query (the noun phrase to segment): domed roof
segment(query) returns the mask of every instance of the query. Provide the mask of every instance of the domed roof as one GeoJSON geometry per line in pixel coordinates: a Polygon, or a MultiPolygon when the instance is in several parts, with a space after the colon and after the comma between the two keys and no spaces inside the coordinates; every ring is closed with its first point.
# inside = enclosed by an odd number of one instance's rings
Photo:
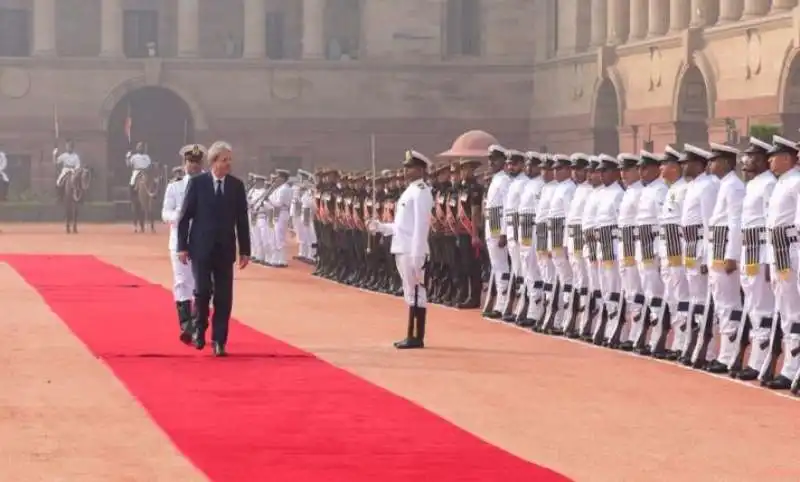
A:
{"type": "Polygon", "coordinates": [[[472,130],[466,132],[458,137],[453,143],[450,149],[439,154],[438,157],[459,158],[482,158],[488,156],[488,148],[494,144],[498,144],[497,138],[486,132],[481,130],[472,130]]]}

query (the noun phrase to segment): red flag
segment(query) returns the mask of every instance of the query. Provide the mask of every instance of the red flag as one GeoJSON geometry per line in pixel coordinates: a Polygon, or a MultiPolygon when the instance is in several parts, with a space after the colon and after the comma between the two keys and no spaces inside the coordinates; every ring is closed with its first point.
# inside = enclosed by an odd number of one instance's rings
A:
{"type": "Polygon", "coordinates": [[[130,103],[128,103],[127,110],[127,114],[124,127],[125,133],[130,145],[132,139],[131,134],[132,129],[132,125],[131,108],[130,103]]]}

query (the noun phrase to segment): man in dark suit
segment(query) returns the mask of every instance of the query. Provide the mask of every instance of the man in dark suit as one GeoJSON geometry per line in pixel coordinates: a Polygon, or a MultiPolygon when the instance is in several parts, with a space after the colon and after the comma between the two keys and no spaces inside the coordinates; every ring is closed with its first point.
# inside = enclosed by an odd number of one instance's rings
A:
{"type": "Polygon", "coordinates": [[[208,153],[210,168],[208,172],[196,176],[189,180],[178,225],[178,253],[180,261],[185,264],[191,260],[196,286],[195,293],[196,317],[192,326],[180,336],[183,342],[191,341],[199,351],[205,347],[205,333],[208,327],[209,305],[213,294],[212,342],[215,356],[226,356],[226,346],[233,295],[233,265],[236,261],[237,239],[240,270],[248,265],[251,251],[246,190],[243,182],[230,174],[232,159],[232,150],[229,144],[219,141],[211,146],[208,153]]]}

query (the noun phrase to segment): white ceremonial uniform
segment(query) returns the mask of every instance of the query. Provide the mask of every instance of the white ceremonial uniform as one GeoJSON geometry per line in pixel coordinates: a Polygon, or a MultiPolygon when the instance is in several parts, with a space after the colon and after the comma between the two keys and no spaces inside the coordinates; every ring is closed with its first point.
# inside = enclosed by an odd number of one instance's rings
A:
{"type": "Polygon", "coordinates": [[[81,164],[80,158],[77,153],[73,152],[72,153],[66,152],[62,152],[56,159],[56,164],[61,164],[62,168],[56,182],[56,186],[61,186],[63,180],[67,173],[80,168],[81,164]]]}
{"type": "Polygon", "coordinates": [[[636,260],[640,278],[643,299],[642,316],[634,319],[631,326],[629,342],[637,343],[645,328],[644,324],[652,322],[644,316],[650,312],[654,299],[660,306],[664,290],[664,286],[660,274],[659,256],[660,252],[660,243],[658,238],[659,226],[659,217],[666,200],[668,188],[666,183],[659,178],[647,184],[643,183],[636,215],[637,236],[636,249],[636,260]]]}
{"type": "Polygon", "coordinates": [[[503,204],[512,180],[505,172],[501,171],[493,175],[485,200],[486,211],[485,216],[485,232],[486,242],[493,279],[497,294],[494,306],[488,306],[487,311],[499,311],[505,306],[510,276],[510,270],[507,246],[499,247],[499,237],[504,234],[503,227],[503,204]]]}
{"type": "Polygon", "coordinates": [[[303,244],[300,239],[302,230],[300,226],[301,222],[300,218],[302,209],[302,203],[301,199],[303,195],[303,188],[298,182],[291,187],[292,192],[292,196],[289,213],[291,221],[291,226],[294,231],[298,248],[298,257],[302,257],[303,244]]]}
{"type": "Polygon", "coordinates": [[[769,258],[769,251],[766,246],[767,236],[765,229],[770,200],[777,180],[772,172],[767,170],[746,183],[742,214],[742,235],[743,245],[740,263],[741,285],[744,292],[744,303],[743,310],[745,318],[749,318],[751,326],[750,337],[750,353],[747,365],[753,370],[760,371],[766,357],[775,308],[775,298],[771,284],[767,277],[769,258]]]}
{"type": "Polygon", "coordinates": [[[187,186],[190,176],[185,174],[184,177],[167,185],[162,207],[162,220],[170,226],[169,244],[170,256],[173,274],[173,293],[175,301],[179,302],[192,300],[195,284],[191,264],[183,264],[177,256],[178,224],[187,186]]]}
{"type": "MultiPolygon", "coordinates": [[[[627,187],[620,202],[619,210],[618,225],[620,232],[620,275],[621,287],[626,304],[624,316],[630,319],[638,317],[642,312],[642,306],[644,299],[639,271],[636,262],[636,237],[637,215],[639,208],[639,202],[643,187],[639,180],[627,187]]],[[[620,340],[627,340],[627,332],[622,332],[620,340]]]]}
{"type": "Polygon", "coordinates": [[[134,186],[135,181],[140,172],[149,168],[152,163],[151,158],[146,153],[133,153],[132,155],[126,156],[126,161],[129,167],[133,169],[130,180],[129,185],[134,186]]]}
{"type": "Polygon", "coordinates": [[[275,265],[282,266],[287,264],[285,249],[287,235],[288,233],[289,211],[292,200],[292,189],[288,184],[284,183],[273,191],[269,196],[269,200],[274,212],[273,218],[274,222],[274,246],[273,255],[269,262],[275,265]]]}
{"type": "Polygon", "coordinates": [[[555,316],[555,321],[553,325],[557,328],[562,328],[565,322],[565,311],[568,315],[572,301],[574,281],[567,250],[566,241],[567,228],[566,219],[570,209],[570,205],[577,186],[571,178],[555,184],[549,205],[547,217],[548,221],[549,241],[548,246],[560,293],[550,306],[555,316]]]}
{"type": "Polygon", "coordinates": [[[545,183],[541,175],[528,179],[523,188],[519,203],[519,212],[520,224],[519,228],[520,238],[520,254],[522,273],[529,302],[527,312],[524,317],[528,322],[539,319],[543,315],[542,281],[537,261],[535,228],[536,218],[536,212],[545,183]]]}
{"type": "MultiPolygon", "coordinates": [[[[625,192],[619,182],[614,182],[609,185],[599,187],[596,195],[593,200],[597,202],[595,216],[598,262],[598,279],[607,318],[610,322],[606,326],[605,333],[595,332],[594,340],[601,340],[610,338],[616,326],[620,313],[622,294],[622,288],[619,268],[618,229],[618,223],[620,207],[625,192]]],[[[598,324],[598,328],[602,325],[598,324]]]]}
{"type": "Polygon", "coordinates": [[[410,307],[419,308],[426,308],[427,298],[424,279],[424,267],[429,251],[428,239],[430,232],[431,213],[434,206],[434,202],[430,186],[420,179],[409,184],[398,200],[394,221],[390,223],[371,222],[383,235],[392,237],[390,251],[394,254],[398,272],[402,281],[403,295],[405,301],[410,307]]]}
{"type": "Polygon", "coordinates": [[[317,237],[313,223],[316,207],[313,189],[304,189],[301,199],[300,232],[299,241],[301,244],[301,250],[300,257],[311,260],[316,258],[316,251],[317,237]]]}
{"type": "Polygon", "coordinates": [[[586,299],[589,293],[588,266],[584,252],[585,244],[583,235],[582,220],[588,198],[594,189],[588,181],[576,186],[569,206],[569,210],[566,217],[567,235],[566,241],[569,261],[573,279],[573,290],[579,297],[579,308],[586,306],[586,299]]]}
{"type": "Polygon", "coordinates": [[[265,206],[264,197],[266,191],[266,187],[252,187],[248,193],[248,205],[250,216],[252,255],[255,260],[265,262],[268,244],[267,238],[265,239],[267,220],[267,214],[265,206]]]}
{"type": "Polygon", "coordinates": [[[5,172],[8,166],[8,161],[6,155],[3,151],[0,151],[0,180],[1,180],[7,183],[9,182],[9,178],[6,172],[5,172]]]}
{"type": "Polygon", "coordinates": [[[703,172],[687,184],[680,223],[683,231],[683,259],[681,268],[675,267],[665,268],[662,272],[666,290],[670,291],[670,286],[676,287],[678,295],[678,308],[676,313],[671,306],[672,326],[677,328],[673,331],[671,350],[685,352],[688,339],[689,319],[693,325],[698,324],[704,310],[709,286],[709,275],[702,272],[702,267],[707,267],[706,245],[709,238],[709,221],[715,208],[720,184],[716,177],[703,172]],[[685,282],[678,280],[684,276],[685,282]]]}
{"type": "MultiPolygon", "coordinates": [[[[521,281],[523,274],[521,266],[521,250],[518,238],[519,234],[519,209],[521,196],[529,177],[523,173],[521,173],[516,176],[512,177],[503,204],[503,210],[505,222],[505,232],[507,240],[507,245],[510,261],[510,280],[518,279],[521,281]]],[[[500,311],[504,313],[512,307],[508,307],[513,296],[507,296],[504,305],[500,307],[500,311]]]]}
{"type": "MultiPolygon", "coordinates": [[[[736,172],[730,172],[719,181],[719,188],[714,209],[708,223],[710,236],[707,246],[709,264],[709,286],[714,304],[714,317],[718,324],[720,337],[719,354],[717,361],[729,367],[739,351],[739,342],[735,337],[739,329],[739,324],[743,321],[740,278],[739,269],[730,274],[724,273],[724,260],[740,261],[742,244],[741,219],[746,188],[736,172]]],[[[706,359],[714,359],[709,348],[706,359]]]]}
{"type": "MultiPolygon", "coordinates": [[[[599,275],[597,259],[598,250],[594,235],[597,226],[596,221],[596,216],[599,197],[603,186],[590,186],[590,190],[586,196],[580,222],[583,233],[584,246],[582,255],[585,261],[587,272],[587,289],[589,296],[589,302],[593,298],[600,300],[603,297],[600,288],[599,275]]],[[[579,328],[579,333],[582,335],[592,333],[592,323],[597,310],[596,308],[593,313],[589,309],[589,304],[587,304],[579,328]]]]}
{"type": "MultiPolygon", "coordinates": [[[[775,291],[776,310],[779,315],[783,336],[783,363],[779,374],[792,380],[800,369],[800,289],[798,285],[798,274],[800,267],[800,252],[797,241],[798,203],[800,196],[800,169],[794,167],[777,179],[769,204],[766,221],[766,226],[769,232],[769,243],[772,251],[771,262],[771,274],[775,291]],[[795,349],[797,354],[791,355],[795,349]]],[[[762,375],[768,364],[766,361],[762,369],[762,375]]]]}
{"type": "Polygon", "coordinates": [[[555,286],[557,281],[555,268],[551,258],[549,247],[550,243],[549,226],[549,219],[550,205],[556,188],[559,184],[555,180],[551,180],[543,185],[536,211],[536,257],[539,267],[539,272],[543,284],[542,289],[544,297],[544,306],[550,305],[554,302],[555,286]]]}

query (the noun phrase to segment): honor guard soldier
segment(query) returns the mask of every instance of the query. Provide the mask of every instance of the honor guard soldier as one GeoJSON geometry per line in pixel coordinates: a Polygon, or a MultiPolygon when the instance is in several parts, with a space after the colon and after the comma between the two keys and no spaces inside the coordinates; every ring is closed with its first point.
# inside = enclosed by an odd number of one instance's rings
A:
{"type": "MultiPolygon", "coordinates": [[[[391,245],[391,239],[383,236],[380,232],[373,233],[378,252],[378,256],[375,261],[377,263],[378,277],[375,284],[375,289],[380,292],[389,294],[391,291],[391,285],[393,278],[393,272],[396,271],[390,249],[391,245]]],[[[386,169],[381,172],[380,182],[376,199],[378,204],[376,208],[377,218],[382,222],[392,222],[393,218],[393,213],[390,208],[393,210],[393,185],[395,177],[394,171],[386,169]]]]}
{"type": "Polygon", "coordinates": [[[367,195],[366,184],[368,173],[362,173],[354,177],[352,207],[351,211],[352,227],[352,232],[353,236],[352,241],[354,265],[355,271],[351,282],[354,286],[365,289],[367,277],[367,239],[366,220],[364,217],[364,206],[367,195]]]}
{"type": "Polygon", "coordinates": [[[660,166],[668,155],[675,164],[682,154],[669,147],[664,157],[649,153],[641,153],[639,167],[640,180],[643,186],[636,215],[637,254],[636,259],[642,287],[642,313],[632,321],[629,341],[621,343],[620,348],[626,351],[635,350],[646,353],[646,343],[651,321],[651,305],[656,304],[660,308],[664,288],[659,269],[660,246],[658,242],[659,230],[659,217],[667,196],[668,187],[660,176],[660,166]]]}
{"type": "MultiPolygon", "coordinates": [[[[399,170],[394,172],[389,182],[390,189],[388,190],[384,222],[391,223],[395,222],[400,197],[405,188],[404,172],[399,170]]],[[[388,287],[387,292],[396,296],[402,295],[402,281],[394,259],[391,253],[392,240],[386,237],[385,241],[389,250],[389,255],[387,259],[387,279],[388,287]]]]}
{"type": "Polygon", "coordinates": [[[577,338],[579,334],[579,315],[586,308],[589,295],[588,271],[583,251],[585,246],[582,225],[582,219],[588,197],[593,189],[591,185],[587,180],[587,170],[591,156],[583,153],[574,153],[570,158],[572,179],[576,186],[565,221],[566,225],[566,248],[573,279],[573,300],[570,304],[569,315],[564,327],[564,332],[569,338],[577,338]]]}
{"type": "Polygon", "coordinates": [[[195,285],[194,278],[190,264],[184,264],[179,260],[177,252],[178,238],[177,227],[188,182],[191,176],[198,174],[202,171],[206,150],[203,146],[199,145],[184,146],[179,152],[179,156],[183,159],[183,176],[167,185],[162,206],[162,220],[170,226],[169,249],[173,275],[173,294],[178,315],[181,341],[186,344],[191,343],[192,313],[192,302],[195,285]]]}
{"type": "Polygon", "coordinates": [[[512,178],[504,171],[507,154],[507,150],[499,145],[491,145],[488,150],[489,171],[492,177],[485,198],[485,236],[491,271],[489,283],[489,289],[482,315],[487,318],[498,319],[502,316],[501,310],[504,306],[508,291],[510,272],[506,235],[504,231],[503,216],[504,202],[512,178]]]}
{"type": "Polygon", "coordinates": [[[439,294],[439,303],[452,307],[458,307],[463,301],[462,285],[457,278],[459,270],[457,235],[461,226],[458,221],[458,208],[460,173],[460,167],[457,161],[448,164],[448,189],[445,195],[445,217],[446,235],[443,241],[443,247],[445,258],[445,275],[443,279],[444,286],[439,294]]]}
{"type": "Polygon", "coordinates": [[[536,247],[536,213],[542,190],[545,184],[541,174],[542,154],[530,150],[526,155],[526,173],[528,180],[523,188],[519,203],[519,241],[522,275],[524,280],[522,301],[518,310],[516,324],[522,327],[533,327],[542,318],[544,311],[542,289],[543,285],[538,265],[536,247]]]}
{"type": "Polygon", "coordinates": [[[775,175],[770,171],[766,156],[773,146],[752,136],[749,145],[743,152],[742,161],[742,172],[746,182],[742,213],[742,232],[741,283],[744,294],[744,316],[750,327],[750,350],[748,362],[742,371],[731,374],[740,380],[749,381],[757,379],[768,353],[770,335],[775,309],[775,299],[771,284],[769,269],[769,251],[766,245],[767,237],[765,226],[770,206],[769,202],[776,183],[775,175]]]}
{"type": "Polygon", "coordinates": [[[694,361],[696,367],[704,367],[712,373],[720,373],[737,372],[741,370],[747,336],[744,332],[747,325],[743,318],[739,267],[742,245],[741,218],[746,189],[736,170],[739,151],[731,146],[711,143],[710,174],[719,179],[715,207],[708,223],[709,238],[708,247],[710,258],[709,281],[710,301],[705,319],[706,325],[701,328],[699,334],[701,338],[694,361]],[[717,320],[720,338],[718,355],[715,360],[710,354],[709,346],[713,337],[714,320],[717,320]]]}
{"type": "Polygon", "coordinates": [[[337,173],[332,170],[327,170],[322,173],[322,183],[318,190],[319,198],[317,206],[317,216],[319,223],[320,242],[318,244],[318,253],[316,274],[327,279],[333,279],[336,266],[336,262],[337,255],[335,241],[335,213],[336,177],[337,173]]]}
{"type": "Polygon", "coordinates": [[[307,171],[299,170],[298,175],[300,179],[299,183],[301,188],[299,225],[295,225],[298,237],[299,250],[298,255],[298,260],[308,263],[313,263],[316,258],[317,235],[315,231],[315,226],[312,222],[315,214],[315,188],[316,180],[314,175],[307,171]]]}
{"type": "Polygon", "coordinates": [[[397,349],[423,348],[427,316],[425,282],[425,263],[429,252],[430,216],[434,202],[430,187],[424,182],[424,176],[430,162],[425,156],[415,151],[407,151],[404,164],[408,186],[403,192],[398,201],[398,206],[394,222],[389,224],[373,220],[369,224],[370,231],[380,231],[387,236],[391,236],[391,250],[395,257],[398,271],[402,280],[404,299],[409,307],[407,336],[404,340],[394,343],[397,349]]]}
{"type": "MultiPolygon", "coordinates": [[[[667,359],[674,360],[685,355],[694,356],[689,351],[695,348],[698,335],[698,320],[702,323],[703,308],[707,305],[709,287],[707,241],[709,237],[709,223],[717,198],[719,183],[716,177],[706,172],[710,153],[691,145],[685,145],[686,154],[682,160],[684,177],[687,181],[686,195],[684,200],[681,220],[684,249],[683,275],[686,279],[686,289],[679,304],[677,314],[673,315],[673,326],[680,328],[674,332],[672,345],[667,355],[667,359]]],[[[665,285],[669,285],[671,281],[665,277],[665,285]]],[[[678,277],[677,269],[672,272],[678,277]]]]}
{"type": "Polygon", "coordinates": [[[266,252],[268,243],[267,238],[268,234],[267,211],[267,198],[268,194],[266,184],[266,177],[260,175],[252,174],[253,185],[248,194],[248,204],[251,229],[250,228],[253,261],[260,264],[267,263],[266,252]]]}
{"type": "Polygon", "coordinates": [[[521,195],[525,185],[529,179],[524,172],[525,158],[524,153],[510,149],[507,153],[506,171],[511,180],[503,204],[503,214],[505,225],[505,232],[510,262],[509,286],[504,305],[500,309],[503,321],[510,322],[516,322],[516,317],[513,313],[514,303],[518,299],[523,281],[521,262],[519,238],[519,207],[521,195]]]}
{"type": "Polygon", "coordinates": [[[275,184],[269,197],[269,201],[273,208],[274,242],[274,248],[271,259],[268,262],[270,266],[284,268],[288,266],[287,257],[285,250],[288,232],[288,227],[290,214],[289,212],[292,201],[292,189],[288,183],[290,172],[283,169],[279,169],[275,170],[276,178],[275,184]]]}
{"type": "Polygon", "coordinates": [[[601,185],[593,199],[597,204],[595,218],[598,259],[598,277],[600,288],[603,298],[603,305],[600,322],[596,325],[593,335],[593,342],[597,345],[610,344],[623,315],[621,308],[622,293],[619,269],[618,230],[619,211],[624,192],[620,182],[619,163],[616,157],[601,154],[599,157],[600,163],[597,168],[601,178],[601,185]]]}
{"type": "Polygon", "coordinates": [[[579,330],[579,335],[582,340],[589,342],[593,342],[594,325],[595,319],[602,306],[602,293],[600,288],[596,231],[597,226],[596,222],[598,199],[602,186],[602,179],[599,169],[601,159],[597,156],[592,156],[587,168],[588,180],[591,190],[587,195],[580,223],[583,231],[583,237],[585,262],[587,269],[588,288],[589,298],[580,321],[579,330]]]}
{"type": "Polygon", "coordinates": [[[769,234],[768,239],[772,252],[772,279],[775,291],[777,318],[773,323],[770,338],[770,348],[760,374],[761,383],[771,389],[782,390],[789,389],[800,370],[800,295],[798,283],[798,241],[797,236],[798,211],[797,207],[800,194],[800,171],[797,166],[798,147],[794,142],[780,136],[773,136],[773,147],[769,154],[770,169],[778,178],[770,199],[766,225],[769,234]],[[776,365],[781,354],[783,354],[782,365],[776,376],[776,365]]]}
{"type": "Polygon", "coordinates": [[[449,164],[442,164],[433,168],[430,173],[433,179],[431,192],[434,199],[434,208],[431,214],[431,233],[430,246],[431,252],[427,274],[427,292],[432,303],[442,303],[446,301],[450,294],[449,272],[448,249],[447,243],[451,228],[447,222],[447,203],[449,192],[451,188],[449,164]]]}
{"type": "Polygon", "coordinates": [[[132,200],[135,193],[135,184],[138,177],[142,172],[150,168],[152,161],[150,157],[146,152],[146,144],[143,142],[138,142],[135,147],[135,152],[126,152],[126,165],[132,169],[132,172],[129,183],[130,194],[132,200]]]}
{"type": "Polygon", "coordinates": [[[481,247],[480,228],[482,224],[483,188],[475,176],[475,170],[480,164],[479,160],[464,159],[459,162],[460,181],[455,192],[457,196],[456,218],[457,226],[457,237],[456,241],[458,250],[456,267],[457,271],[456,280],[459,284],[458,295],[458,308],[465,309],[479,308],[482,291],[482,270],[480,252],[481,247]]]}
{"type": "Polygon", "coordinates": [[[543,313],[541,318],[534,327],[535,331],[544,331],[546,319],[549,312],[547,307],[557,303],[555,290],[557,278],[550,251],[550,223],[549,219],[550,207],[555,191],[559,183],[554,179],[554,157],[545,153],[542,157],[542,175],[544,183],[536,209],[535,237],[536,251],[536,258],[539,264],[539,272],[542,282],[542,298],[543,313]]]}
{"type": "Polygon", "coordinates": [[[81,161],[79,156],[74,150],[74,141],[70,140],[66,140],[65,152],[59,154],[57,146],[53,151],[53,160],[55,164],[61,166],[61,170],[56,181],[57,194],[59,199],[63,199],[63,194],[66,175],[73,172],[81,167],[81,161]]]}
{"type": "Polygon", "coordinates": [[[300,256],[300,251],[302,247],[300,241],[301,222],[300,221],[302,206],[301,198],[302,198],[304,184],[300,172],[302,170],[298,170],[298,172],[291,178],[289,183],[292,190],[292,199],[290,204],[289,215],[291,229],[294,231],[297,243],[298,254],[292,257],[297,260],[300,256]]]}
{"type": "Polygon", "coordinates": [[[609,347],[615,349],[619,348],[622,341],[629,339],[629,332],[627,322],[641,315],[643,299],[641,280],[636,262],[636,218],[639,206],[639,200],[643,186],[640,180],[638,165],[642,156],[655,157],[651,152],[641,151],[639,155],[627,154],[620,154],[618,158],[622,181],[625,187],[625,191],[620,204],[618,222],[618,226],[620,234],[619,245],[620,262],[619,260],[621,289],[623,294],[621,311],[619,322],[609,341],[609,347]]]}

